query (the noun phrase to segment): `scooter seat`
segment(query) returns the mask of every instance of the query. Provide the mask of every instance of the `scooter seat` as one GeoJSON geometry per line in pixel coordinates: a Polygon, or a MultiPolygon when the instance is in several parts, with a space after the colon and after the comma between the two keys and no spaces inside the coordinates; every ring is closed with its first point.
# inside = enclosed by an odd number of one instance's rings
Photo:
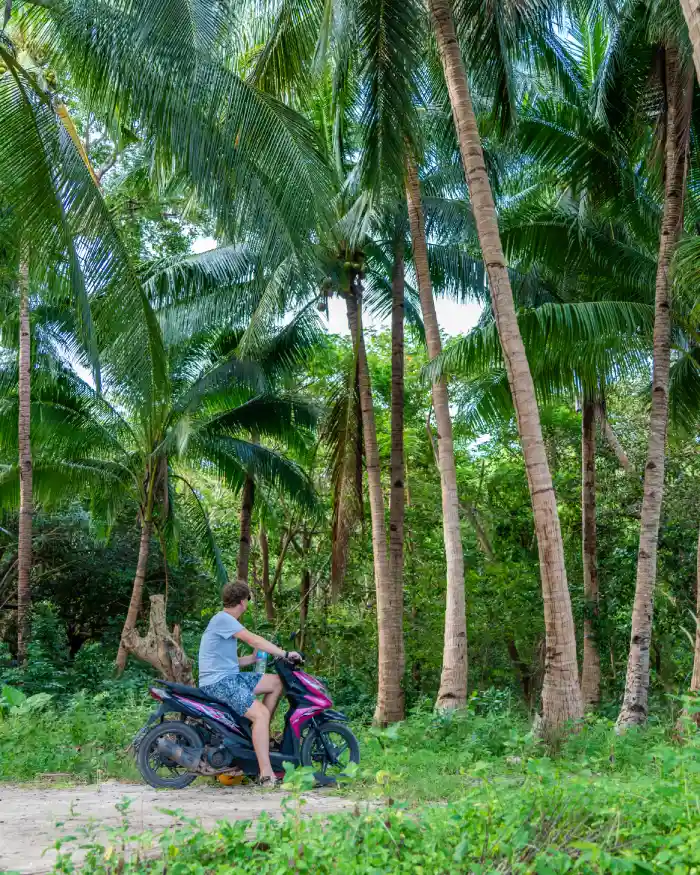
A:
{"type": "Polygon", "coordinates": [[[231,707],[228,704],[206,693],[202,690],[198,688],[172,682],[164,681],[163,686],[178,695],[185,696],[205,702],[218,704],[228,709],[231,707]]]}

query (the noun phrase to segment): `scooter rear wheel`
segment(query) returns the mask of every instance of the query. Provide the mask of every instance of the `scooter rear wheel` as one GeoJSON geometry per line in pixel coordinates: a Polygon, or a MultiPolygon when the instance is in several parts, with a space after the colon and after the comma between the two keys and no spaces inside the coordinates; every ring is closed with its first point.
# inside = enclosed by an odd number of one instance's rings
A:
{"type": "Polygon", "coordinates": [[[334,783],[338,777],[342,776],[350,762],[359,763],[360,759],[359,744],[355,736],[348,726],[342,723],[329,721],[316,728],[311,727],[303,742],[300,753],[301,766],[311,766],[315,771],[317,779],[322,783],[334,783]]]}
{"type": "Polygon", "coordinates": [[[166,720],[151,729],[139,743],[136,761],[139,771],[146,782],[154,788],[182,789],[190,784],[196,779],[197,775],[187,771],[184,767],[164,757],[158,750],[158,740],[163,737],[179,745],[201,748],[202,740],[194,728],[181,721],[166,720]]]}

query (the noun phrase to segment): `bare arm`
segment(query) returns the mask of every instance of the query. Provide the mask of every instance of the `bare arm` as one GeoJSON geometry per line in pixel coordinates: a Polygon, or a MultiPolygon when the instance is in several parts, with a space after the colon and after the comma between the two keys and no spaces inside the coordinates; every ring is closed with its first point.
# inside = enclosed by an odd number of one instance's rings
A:
{"type": "MultiPolygon", "coordinates": [[[[241,629],[234,637],[248,645],[255,651],[261,650],[275,657],[284,657],[286,652],[274,644],[246,629],[241,629]]],[[[243,665],[252,664],[242,662],[248,657],[243,657],[243,660],[239,660],[239,665],[243,665]]],[[[255,653],[251,659],[255,661],[255,653]]]]}
{"type": "Polygon", "coordinates": [[[257,656],[255,652],[251,655],[242,657],[239,658],[238,663],[240,667],[245,667],[253,665],[256,663],[257,656]]]}

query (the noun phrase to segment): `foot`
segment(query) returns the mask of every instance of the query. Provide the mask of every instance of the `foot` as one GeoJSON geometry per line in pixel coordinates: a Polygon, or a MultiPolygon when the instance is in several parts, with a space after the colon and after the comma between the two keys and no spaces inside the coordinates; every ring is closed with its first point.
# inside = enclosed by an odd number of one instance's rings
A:
{"type": "Polygon", "coordinates": [[[259,777],[258,782],[259,786],[267,788],[276,788],[282,784],[282,779],[277,777],[276,775],[266,775],[259,777]]]}

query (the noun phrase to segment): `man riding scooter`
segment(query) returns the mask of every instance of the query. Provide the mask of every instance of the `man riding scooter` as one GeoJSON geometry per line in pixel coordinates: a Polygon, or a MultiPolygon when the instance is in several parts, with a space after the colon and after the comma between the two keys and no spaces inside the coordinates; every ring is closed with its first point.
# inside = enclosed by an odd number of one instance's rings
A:
{"type": "Polygon", "coordinates": [[[227,582],[222,591],[223,609],[211,619],[202,637],[199,652],[199,688],[207,694],[226,703],[238,714],[250,720],[252,724],[252,742],[258,762],[260,784],[274,784],[278,782],[271,765],[269,751],[271,722],[283,690],[281,679],[273,674],[241,673],[240,668],[255,664],[257,651],[299,662],[303,659],[297,651],[288,652],[246,629],[240,622],[240,618],[246,610],[251,599],[251,592],[245,581],[227,582]],[[239,659],[237,649],[238,639],[254,649],[253,655],[239,659]],[[263,695],[262,703],[255,699],[255,695],[263,695]]]}

